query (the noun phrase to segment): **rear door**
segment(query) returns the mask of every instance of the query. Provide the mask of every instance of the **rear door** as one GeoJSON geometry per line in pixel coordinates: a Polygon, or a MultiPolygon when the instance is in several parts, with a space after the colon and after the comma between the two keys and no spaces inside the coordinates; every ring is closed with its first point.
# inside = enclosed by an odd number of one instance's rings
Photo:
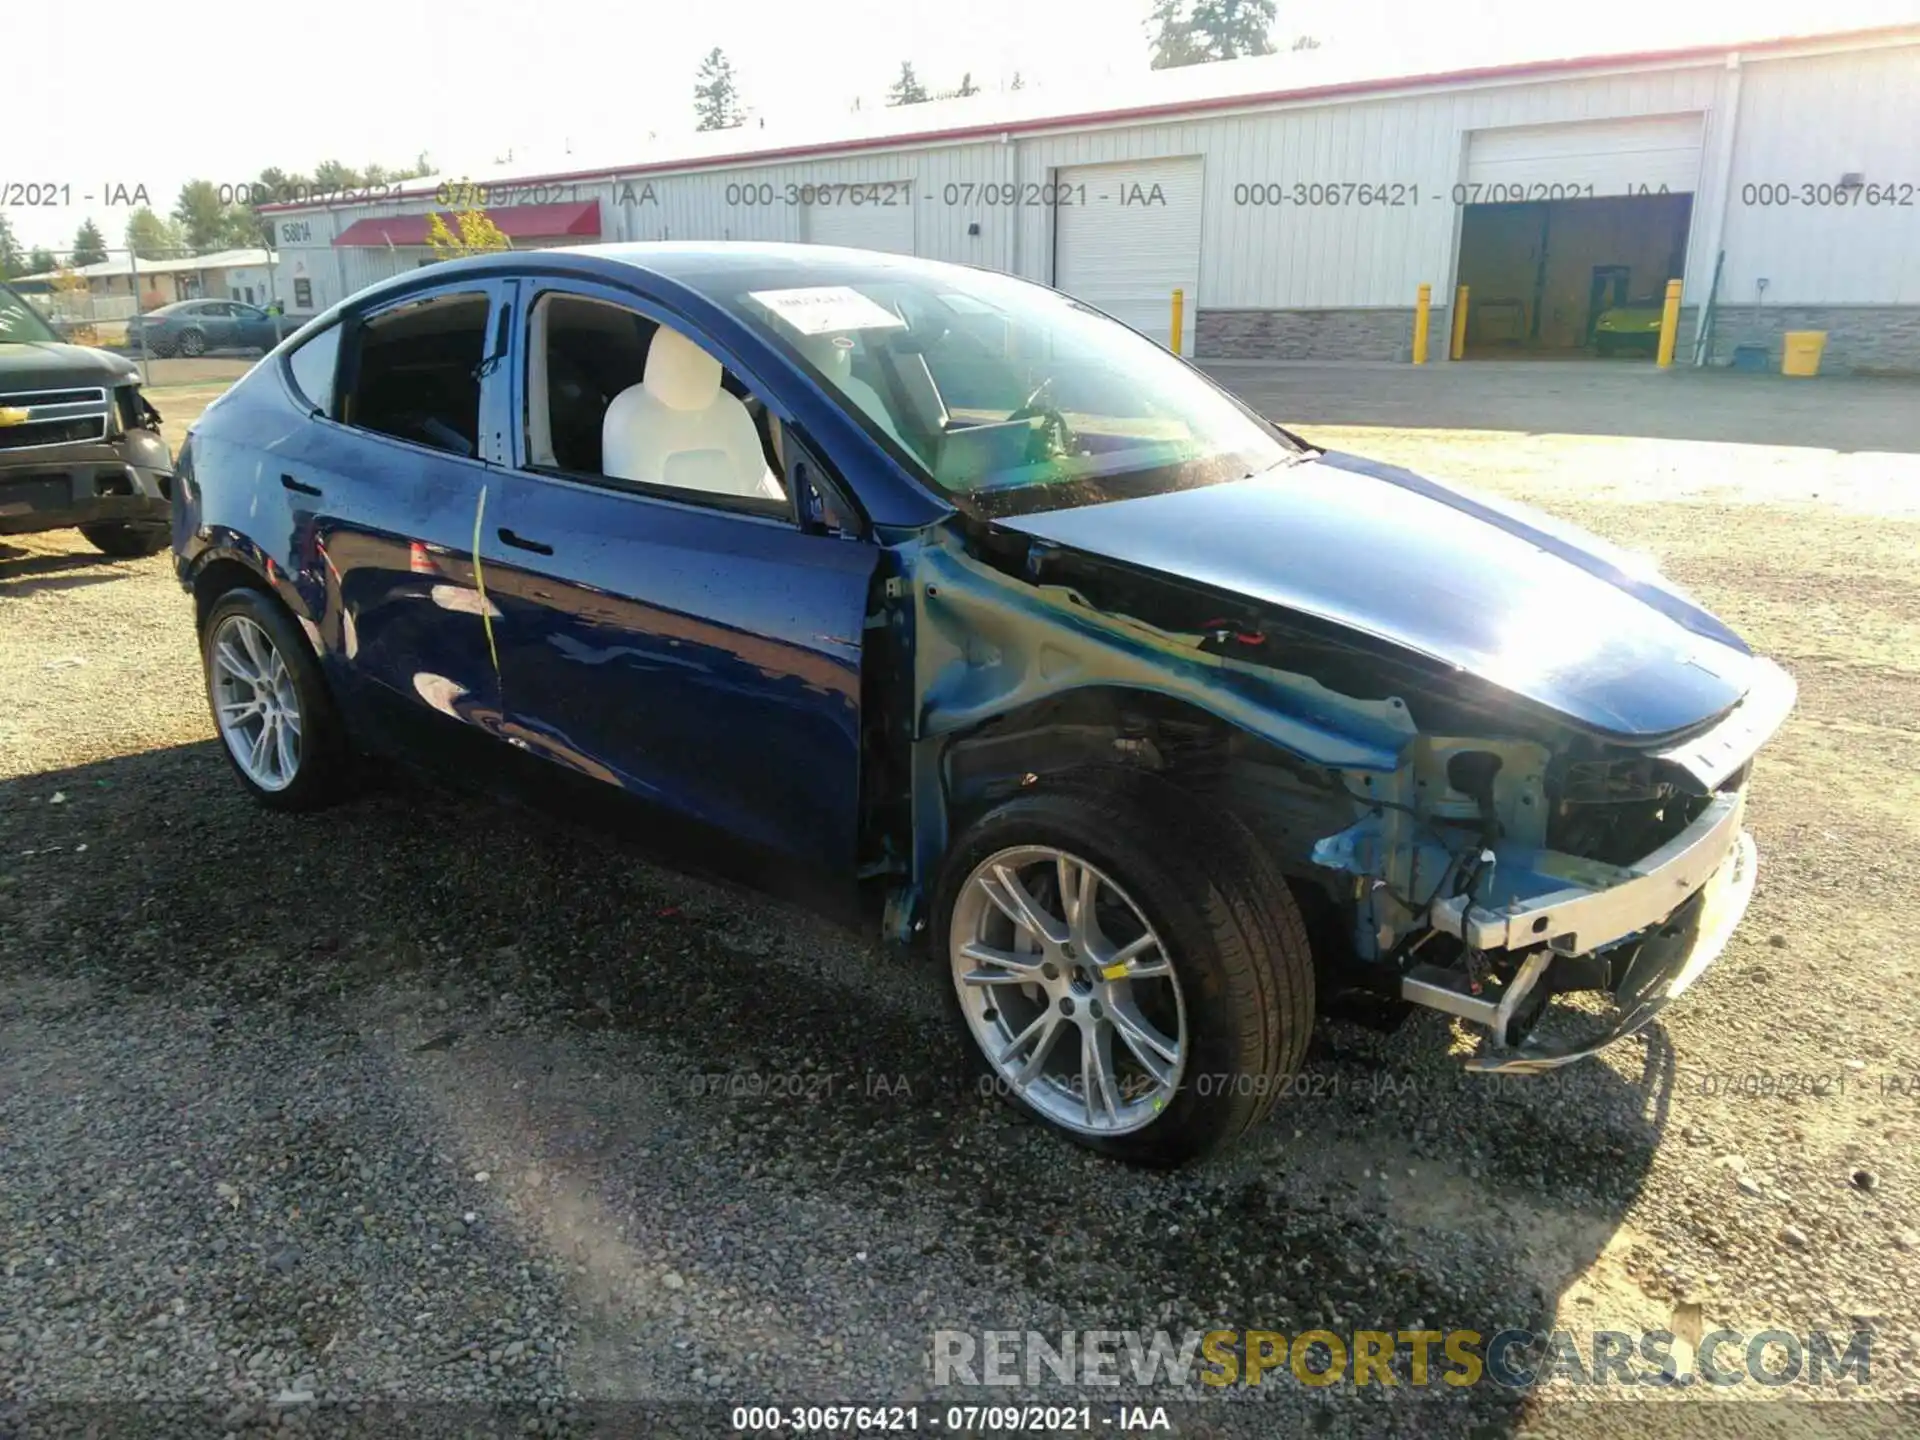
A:
{"type": "Polygon", "coordinates": [[[211,301],[200,304],[197,321],[205,336],[208,349],[230,348],[240,343],[234,308],[229,302],[211,301]]]}
{"type": "Polygon", "coordinates": [[[498,747],[501,700],[491,616],[481,595],[475,547],[490,499],[497,505],[500,474],[486,459],[482,395],[486,358],[509,313],[513,281],[470,280],[406,298],[344,321],[334,399],[298,456],[281,459],[279,477],[299,520],[301,583],[322,620],[322,644],[346,682],[342,695],[354,722],[378,748],[464,769],[498,747]]]}
{"type": "MultiPolygon", "coordinates": [[[[634,295],[574,281],[530,281],[513,361],[515,417],[535,417],[515,434],[516,473],[508,479],[495,533],[505,548],[501,565],[488,558],[487,592],[505,613],[501,665],[514,744],[605,791],[645,799],[718,835],[851,879],[859,830],[861,661],[864,617],[878,549],[847,526],[802,522],[791,503],[616,481],[586,468],[597,450],[542,454],[560,436],[594,431],[565,412],[586,391],[595,418],[612,394],[645,370],[629,357],[621,374],[581,376],[551,318],[560,304],[612,307],[636,325],[642,357],[657,322],[672,323],[727,367],[725,384],[783,421],[786,408],[719,350],[665,310],[634,295]]],[[[797,439],[768,457],[774,470],[788,469],[800,452],[797,439]]],[[[761,424],[770,451],[774,426],[761,424]]]]}

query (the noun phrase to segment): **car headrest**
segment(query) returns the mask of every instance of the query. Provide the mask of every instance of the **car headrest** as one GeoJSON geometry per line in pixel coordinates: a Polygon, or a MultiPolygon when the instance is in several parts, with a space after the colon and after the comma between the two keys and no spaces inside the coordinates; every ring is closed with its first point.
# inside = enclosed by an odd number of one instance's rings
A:
{"type": "Polygon", "coordinates": [[[667,408],[680,411],[700,411],[710,406],[721,389],[722,367],[719,362],[686,337],[663,325],[657,328],[649,347],[644,376],[645,390],[667,408]]]}
{"type": "Polygon", "coordinates": [[[832,335],[816,335],[802,338],[799,346],[801,353],[829,379],[840,381],[850,374],[853,356],[852,347],[844,337],[832,335]]]}

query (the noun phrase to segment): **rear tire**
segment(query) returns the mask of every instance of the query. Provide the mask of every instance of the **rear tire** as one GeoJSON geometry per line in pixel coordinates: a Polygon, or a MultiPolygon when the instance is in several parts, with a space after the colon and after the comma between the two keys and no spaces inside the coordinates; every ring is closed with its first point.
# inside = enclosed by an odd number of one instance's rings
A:
{"type": "Polygon", "coordinates": [[[1207,811],[1166,781],[1140,773],[1099,767],[1064,777],[1005,801],[967,828],[951,847],[934,900],[934,944],[953,972],[951,992],[973,1052],[995,1089],[1079,1143],[1130,1162],[1159,1167],[1178,1165],[1229,1144],[1266,1117],[1304,1056],[1314,1018],[1314,976],[1304,920],[1284,880],[1247,829],[1228,815],[1207,811]],[[1133,984],[1107,963],[1126,938],[1081,944],[1078,928],[1059,946],[1013,924],[996,898],[988,909],[979,897],[1011,894],[998,877],[1011,870],[1026,896],[1051,913],[1040,925],[1066,937],[1058,886],[1045,881],[1051,854],[1068,857],[1062,876],[1093,872],[1097,932],[1132,911],[1156,941],[1131,963],[1170,971],[1174,1000],[1157,999],[1156,1041],[1178,1040],[1178,1061],[1129,1041],[1122,1024],[1138,1038],[1143,1005],[1132,1002],[1133,984]],[[1087,1053],[1104,1045],[1109,1071],[1137,1056],[1160,1062],[1158,1077],[1144,1064],[1120,1080],[1121,1107],[1085,1106],[1087,1053]],[[1023,1051],[1005,1037],[1046,1023],[1057,1012],[1071,1017],[1056,1040],[1049,1031],[1023,1051]],[[1018,1079],[1035,1051],[1050,1045],[1040,1072],[1018,1079]],[[1102,1013],[1114,1035],[1099,1041],[1102,1013]],[[1032,983],[1010,979],[1032,971],[1032,983]]]}
{"type": "Polygon", "coordinates": [[[181,356],[190,357],[198,357],[204,354],[207,348],[205,333],[197,329],[187,329],[180,334],[176,349],[181,356]]]}
{"type": "Polygon", "coordinates": [[[226,756],[243,786],[262,806],[283,811],[315,811],[343,799],[350,789],[350,755],[346,734],[326,681],[302,632],[276,600],[258,590],[238,588],[224,592],[208,607],[201,628],[201,649],[210,709],[226,756]],[[248,713],[249,708],[272,715],[273,730],[261,713],[248,713]]]}
{"type": "Polygon", "coordinates": [[[170,535],[167,525],[156,523],[120,522],[101,522],[78,527],[81,533],[97,550],[116,558],[140,558],[156,554],[169,545],[170,535]]]}

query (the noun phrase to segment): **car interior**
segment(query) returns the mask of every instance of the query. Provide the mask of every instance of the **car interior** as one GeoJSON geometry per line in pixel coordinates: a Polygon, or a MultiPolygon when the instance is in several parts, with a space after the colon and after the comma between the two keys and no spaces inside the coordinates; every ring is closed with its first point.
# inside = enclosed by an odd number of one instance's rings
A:
{"type": "Polygon", "coordinates": [[[552,294],[534,309],[531,322],[528,433],[533,466],[748,500],[785,502],[783,447],[777,418],[712,356],[684,335],[623,307],[579,297],[552,294]]]}
{"type": "Polygon", "coordinates": [[[359,336],[357,368],[343,402],[341,418],[345,423],[471,457],[478,453],[480,389],[478,369],[485,355],[488,302],[486,295],[455,295],[430,298],[380,315],[368,322],[359,336]]]}

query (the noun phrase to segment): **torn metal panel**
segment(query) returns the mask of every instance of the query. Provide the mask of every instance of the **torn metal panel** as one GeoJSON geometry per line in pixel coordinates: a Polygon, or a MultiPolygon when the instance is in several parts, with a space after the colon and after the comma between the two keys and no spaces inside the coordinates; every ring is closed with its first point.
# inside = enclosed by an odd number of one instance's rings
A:
{"type": "Polygon", "coordinates": [[[904,597],[910,597],[914,686],[912,902],[895,908],[894,929],[907,925],[946,848],[948,829],[941,758],[946,738],[1038,701],[1092,687],[1121,688],[1178,699],[1316,766],[1363,773],[1392,772],[1417,729],[1402,699],[1359,700],[1339,694],[1309,677],[1208,653],[1200,648],[1200,637],[1165,631],[1137,618],[1095,609],[1070,588],[1025,584],[966,554],[953,534],[936,532],[929,543],[900,549],[904,597]]]}

